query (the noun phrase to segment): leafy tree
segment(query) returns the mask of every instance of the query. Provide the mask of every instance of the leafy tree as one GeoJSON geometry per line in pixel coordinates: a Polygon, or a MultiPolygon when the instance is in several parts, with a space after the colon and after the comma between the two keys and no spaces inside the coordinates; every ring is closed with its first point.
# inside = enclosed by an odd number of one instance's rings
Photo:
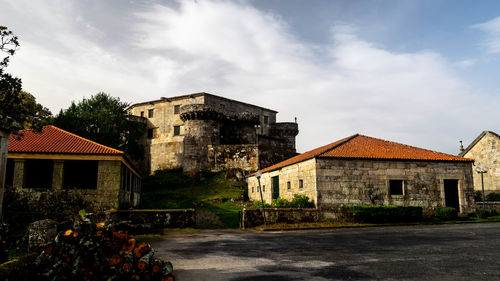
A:
{"type": "Polygon", "coordinates": [[[120,99],[101,92],[77,103],[73,101],[69,108],[60,111],[54,120],[54,125],[58,127],[105,145],[125,151],[135,159],[141,159],[144,154],[144,148],[139,142],[140,138],[145,134],[146,124],[136,121],[125,111],[130,104],[120,101],[120,99]]]}
{"type": "Polygon", "coordinates": [[[13,129],[30,128],[40,130],[42,126],[46,124],[47,120],[51,115],[48,109],[37,103],[34,96],[26,92],[22,91],[22,84],[21,79],[12,76],[4,71],[8,64],[11,56],[13,56],[19,46],[18,38],[9,30],[5,26],[0,26],[0,53],[3,57],[0,61],[0,119],[5,123],[6,118],[10,118],[8,124],[1,124],[5,127],[13,129]]]}

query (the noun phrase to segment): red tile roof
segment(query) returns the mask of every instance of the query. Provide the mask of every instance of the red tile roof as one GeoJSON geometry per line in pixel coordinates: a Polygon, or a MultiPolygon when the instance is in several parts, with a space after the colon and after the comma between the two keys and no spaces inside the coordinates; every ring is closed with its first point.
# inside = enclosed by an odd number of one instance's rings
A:
{"type": "Polygon", "coordinates": [[[29,153],[52,154],[80,154],[103,155],[124,155],[124,152],[102,145],[53,126],[44,126],[41,133],[37,133],[31,130],[23,130],[18,132],[24,136],[19,140],[13,135],[10,136],[8,153],[29,153]]]}
{"type": "Polygon", "coordinates": [[[449,154],[442,153],[420,148],[398,143],[375,138],[357,134],[340,140],[335,142],[315,149],[301,154],[261,170],[261,172],[268,172],[293,164],[314,158],[330,158],[353,159],[409,160],[428,161],[448,161],[471,162],[475,160],[449,154]]]}

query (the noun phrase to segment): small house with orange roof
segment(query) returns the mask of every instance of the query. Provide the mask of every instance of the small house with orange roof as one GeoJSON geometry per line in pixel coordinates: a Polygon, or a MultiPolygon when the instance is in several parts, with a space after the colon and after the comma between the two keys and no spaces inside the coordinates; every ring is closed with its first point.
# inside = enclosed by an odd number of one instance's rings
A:
{"type": "MultiPolygon", "coordinates": [[[[438,207],[446,206],[455,207],[461,214],[475,211],[472,166],[474,160],[357,134],[296,156],[261,170],[262,174],[260,180],[264,201],[269,202],[278,197],[291,200],[295,194],[305,195],[312,199],[317,207],[323,210],[332,210],[344,205],[394,205],[421,206],[427,213],[438,207]]],[[[247,178],[249,199],[260,200],[259,183],[254,173],[247,178]]]]}
{"type": "Polygon", "coordinates": [[[11,135],[9,141],[7,167],[6,185],[22,191],[33,190],[38,191],[51,190],[78,190],[84,198],[100,206],[108,208],[115,208],[125,205],[130,206],[137,205],[140,200],[141,174],[124,152],[97,143],[53,126],[44,126],[41,132],[35,132],[31,130],[23,130],[18,133],[22,136],[11,135]]]}

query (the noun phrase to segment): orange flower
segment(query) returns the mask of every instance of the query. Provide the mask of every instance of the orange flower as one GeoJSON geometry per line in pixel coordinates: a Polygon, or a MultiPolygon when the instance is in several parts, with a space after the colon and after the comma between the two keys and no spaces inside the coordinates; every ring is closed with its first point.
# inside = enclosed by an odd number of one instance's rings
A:
{"type": "Polygon", "coordinates": [[[67,230],[64,235],[67,236],[71,235],[73,231],[70,229],[71,230],[67,230]]]}
{"type": "Polygon", "coordinates": [[[75,238],[80,234],[78,232],[74,232],[73,235],[74,239],[75,238]]]}
{"type": "Polygon", "coordinates": [[[96,225],[99,229],[99,227],[102,227],[106,224],[103,222],[99,222],[101,223],[97,223],[96,225]]]}

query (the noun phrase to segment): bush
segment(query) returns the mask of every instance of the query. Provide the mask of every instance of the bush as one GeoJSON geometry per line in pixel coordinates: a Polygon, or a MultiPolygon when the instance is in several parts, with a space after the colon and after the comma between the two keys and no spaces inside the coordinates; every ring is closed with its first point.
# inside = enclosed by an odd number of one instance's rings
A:
{"type": "Polygon", "coordinates": [[[500,193],[491,193],[486,196],[486,201],[500,201],[500,193]]]}
{"type": "Polygon", "coordinates": [[[475,211],[477,212],[475,213],[478,218],[485,219],[492,215],[489,211],[483,209],[479,209],[475,211]]]}
{"type": "MultiPolygon", "coordinates": [[[[254,204],[254,208],[260,208],[258,209],[262,208],[262,202],[260,201],[255,201],[254,204]]],[[[264,202],[264,208],[271,208],[271,205],[267,203],[264,202]]]]}
{"type": "Polygon", "coordinates": [[[315,207],[313,202],[308,200],[310,199],[305,195],[301,195],[295,194],[294,197],[291,202],[290,207],[295,208],[313,208],[315,207]]]}
{"type": "Polygon", "coordinates": [[[474,194],[474,198],[475,202],[482,202],[482,192],[480,191],[476,191],[474,194]]]}
{"type": "Polygon", "coordinates": [[[450,207],[438,207],[436,210],[435,216],[439,219],[442,220],[453,220],[457,218],[458,212],[456,208],[450,207]]]}
{"type": "Polygon", "coordinates": [[[340,211],[341,211],[341,217],[347,220],[355,222],[368,223],[379,223],[400,222],[417,221],[422,218],[422,207],[406,206],[364,206],[343,206],[340,211]]]}
{"type": "Polygon", "coordinates": [[[276,208],[286,208],[290,207],[290,202],[288,200],[281,198],[277,198],[272,200],[271,207],[276,208]]]}

